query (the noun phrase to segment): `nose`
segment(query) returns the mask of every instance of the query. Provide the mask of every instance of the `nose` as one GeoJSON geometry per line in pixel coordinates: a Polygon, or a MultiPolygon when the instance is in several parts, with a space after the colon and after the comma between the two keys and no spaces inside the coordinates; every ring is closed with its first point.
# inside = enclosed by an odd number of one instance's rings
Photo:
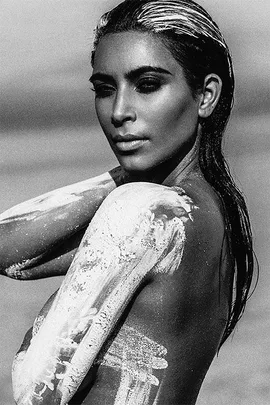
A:
{"type": "Polygon", "coordinates": [[[135,107],[132,102],[130,95],[127,91],[123,90],[119,90],[116,94],[116,96],[114,102],[112,111],[111,120],[112,124],[116,127],[118,127],[122,126],[125,122],[130,121],[132,122],[136,120],[137,116],[136,115],[135,107]]]}

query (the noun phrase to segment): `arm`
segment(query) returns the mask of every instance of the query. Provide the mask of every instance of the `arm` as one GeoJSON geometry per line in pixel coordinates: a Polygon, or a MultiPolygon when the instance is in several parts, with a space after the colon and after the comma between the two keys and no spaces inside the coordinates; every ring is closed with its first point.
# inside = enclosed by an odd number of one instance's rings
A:
{"type": "Polygon", "coordinates": [[[91,179],[58,189],[17,205],[0,215],[0,274],[19,279],[31,279],[63,274],[67,271],[85,230],[102,201],[121,182],[122,170],[117,168],[112,171],[91,179]]]}
{"type": "Polygon", "coordinates": [[[14,365],[13,382],[15,399],[18,405],[30,403],[36,398],[43,405],[66,404],[74,394],[85,376],[103,344],[110,334],[141,283],[156,274],[172,274],[180,266],[185,240],[185,225],[191,218],[192,203],[188,197],[180,195],[174,190],[160,185],[144,183],[125,184],[111,193],[98,210],[87,230],[72,264],[42,326],[35,333],[28,348],[24,348],[15,358],[14,365]]]}

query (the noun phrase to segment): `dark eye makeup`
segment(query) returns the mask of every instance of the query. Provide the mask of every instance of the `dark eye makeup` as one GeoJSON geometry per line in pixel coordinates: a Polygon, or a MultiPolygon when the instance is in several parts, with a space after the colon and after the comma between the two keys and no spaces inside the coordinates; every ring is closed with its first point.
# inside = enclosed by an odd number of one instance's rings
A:
{"type": "MultiPolygon", "coordinates": [[[[145,94],[149,94],[159,90],[162,85],[162,81],[159,77],[149,76],[144,76],[146,77],[141,77],[135,80],[132,84],[133,87],[134,85],[134,90],[139,93],[145,94]]],[[[92,87],[91,90],[95,92],[96,96],[96,97],[101,98],[109,97],[110,96],[115,92],[116,88],[116,87],[111,84],[104,82],[94,82],[92,87]]]]}
{"type": "Polygon", "coordinates": [[[162,83],[161,83],[160,79],[152,77],[145,77],[138,80],[138,82],[136,84],[136,91],[141,92],[139,93],[149,94],[156,91],[160,88],[162,83]]]}
{"type": "Polygon", "coordinates": [[[94,84],[91,90],[95,92],[97,98],[98,97],[103,98],[103,97],[107,97],[113,94],[114,90],[115,90],[113,86],[103,83],[101,84],[94,84]]]}

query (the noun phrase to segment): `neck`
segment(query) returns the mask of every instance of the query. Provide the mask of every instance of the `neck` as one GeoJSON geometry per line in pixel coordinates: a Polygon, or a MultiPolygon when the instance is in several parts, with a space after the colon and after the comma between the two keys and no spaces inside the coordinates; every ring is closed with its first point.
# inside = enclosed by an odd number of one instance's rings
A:
{"type": "Polygon", "coordinates": [[[170,186],[174,184],[175,184],[176,177],[178,182],[185,178],[186,177],[193,171],[198,167],[199,145],[199,137],[197,137],[197,138],[191,149],[172,171],[166,176],[162,183],[164,185],[170,186]]]}
{"type": "Polygon", "coordinates": [[[174,184],[177,177],[178,181],[185,177],[192,171],[195,169],[198,163],[199,143],[199,137],[197,137],[196,141],[186,154],[182,157],[183,156],[178,156],[175,158],[160,164],[159,166],[148,172],[144,172],[143,174],[134,174],[128,173],[127,176],[129,182],[138,181],[143,181],[166,185],[170,186],[174,184]]]}

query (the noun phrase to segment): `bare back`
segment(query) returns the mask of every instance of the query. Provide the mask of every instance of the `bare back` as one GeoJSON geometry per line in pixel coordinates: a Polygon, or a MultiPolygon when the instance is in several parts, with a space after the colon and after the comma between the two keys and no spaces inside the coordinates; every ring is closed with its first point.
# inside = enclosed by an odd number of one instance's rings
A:
{"type": "Polygon", "coordinates": [[[224,225],[217,198],[203,178],[196,176],[185,181],[181,186],[192,200],[197,208],[194,212],[192,220],[187,226],[184,251],[180,267],[173,274],[155,275],[151,277],[139,288],[114,331],[103,348],[79,391],[71,401],[70,405],[74,404],[147,405],[157,404],[164,405],[191,405],[195,403],[201,384],[216,352],[225,327],[228,313],[231,262],[228,253],[228,248],[224,235],[224,225]]]}
{"type": "MultiPolygon", "coordinates": [[[[172,270],[149,272],[138,285],[127,305],[123,308],[115,326],[111,328],[109,334],[96,357],[91,368],[77,392],[69,402],[70,405],[84,404],[133,405],[151,405],[155,404],[190,405],[195,403],[201,384],[219,345],[227,321],[229,298],[231,265],[226,238],[224,236],[224,224],[217,197],[198,171],[194,171],[179,184],[172,185],[172,190],[193,203],[193,208],[185,227],[180,264],[172,270]]],[[[164,203],[156,212],[160,219],[171,216],[167,207],[164,203]]],[[[27,350],[31,337],[30,333],[22,350],[27,350]]],[[[50,305],[46,305],[42,312],[42,317],[48,312],[50,305]]],[[[163,255],[165,259],[171,254],[168,249],[163,255]]]]}

